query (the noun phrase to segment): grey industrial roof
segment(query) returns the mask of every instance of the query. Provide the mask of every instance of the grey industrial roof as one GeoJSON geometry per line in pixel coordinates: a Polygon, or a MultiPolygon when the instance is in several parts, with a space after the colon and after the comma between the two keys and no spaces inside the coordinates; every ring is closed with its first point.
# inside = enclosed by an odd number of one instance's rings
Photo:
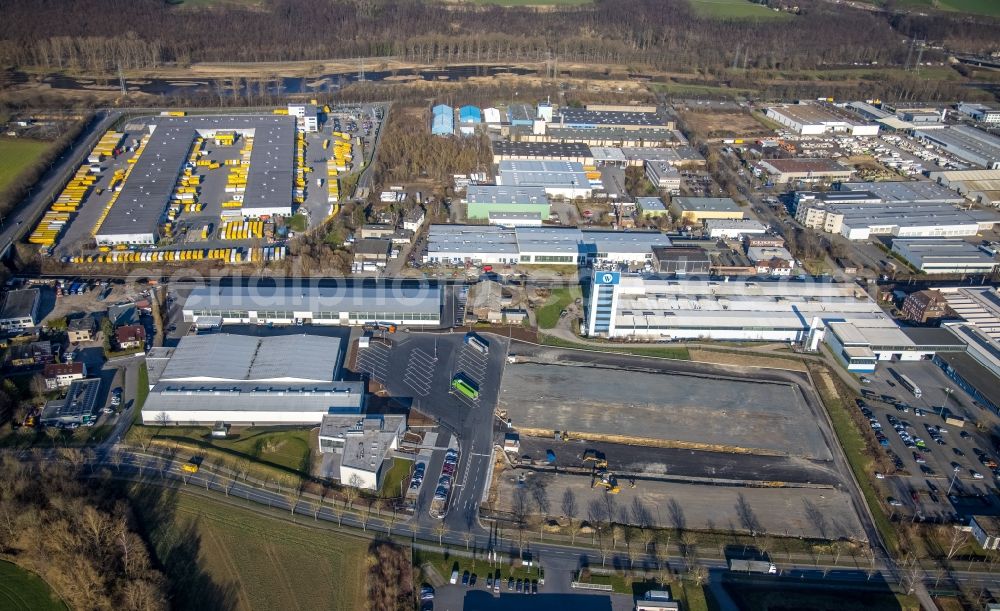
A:
{"type": "Polygon", "coordinates": [[[581,247],[583,240],[583,232],[576,228],[550,227],[517,227],[513,230],[516,236],[518,250],[521,254],[560,252],[575,254],[582,252],[581,247]]]}
{"type": "Polygon", "coordinates": [[[731,198],[726,197],[722,198],[702,197],[676,197],[671,200],[683,211],[702,212],[739,212],[741,210],[737,203],[731,198]]]}
{"type": "Polygon", "coordinates": [[[912,202],[914,203],[888,203],[876,206],[860,204],[833,204],[828,207],[828,212],[843,215],[843,224],[852,227],[864,224],[873,225],[894,225],[902,227],[916,227],[930,225],[963,224],[968,225],[981,223],[980,215],[957,209],[948,204],[912,202]]]}
{"type": "Polygon", "coordinates": [[[968,383],[995,405],[1000,405],[1000,379],[968,353],[956,352],[942,352],[935,355],[951,367],[968,383]]]}
{"type": "Polygon", "coordinates": [[[543,187],[526,186],[482,185],[472,185],[467,188],[466,201],[470,204],[494,203],[507,204],[549,204],[548,197],[543,187]]]}
{"type": "Polygon", "coordinates": [[[671,245],[670,238],[658,231],[614,231],[588,230],[582,232],[582,243],[588,246],[592,244],[594,252],[601,253],[630,253],[651,251],[654,246],[662,246],[667,247],[671,245]]]}
{"type": "Polygon", "coordinates": [[[497,182],[506,186],[535,186],[589,188],[590,183],[581,163],[577,162],[546,160],[504,160],[499,163],[499,170],[497,182]]]}
{"type": "Polygon", "coordinates": [[[428,254],[460,254],[480,252],[496,253],[516,255],[518,251],[514,230],[494,225],[431,225],[428,236],[428,254]]]}
{"type": "Polygon", "coordinates": [[[295,118],[288,116],[262,115],[213,115],[184,117],[153,117],[149,119],[151,134],[143,151],[128,177],[111,212],[101,225],[98,235],[115,235],[141,233],[154,233],[170,199],[198,130],[217,130],[254,131],[254,141],[243,204],[243,209],[267,208],[291,205],[295,146],[295,118]]]}
{"type": "Polygon", "coordinates": [[[226,384],[241,381],[292,381],[326,383],[336,379],[340,353],[340,338],[304,334],[261,337],[219,333],[206,335],[187,336],[181,339],[160,378],[160,382],[217,381],[226,384]]]}
{"type": "Polygon", "coordinates": [[[517,120],[521,121],[532,120],[536,117],[532,106],[527,104],[513,104],[507,107],[509,120],[513,121],[517,120]]]}
{"type": "Polygon", "coordinates": [[[39,290],[36,288],[12,290],[6,292],[3,299],[3,305],[0,309],[0,319],[4,320],[18,318],[26,318],[32,316],[32,311],[36,301],[39,297],[39,290]]]}
{"type": "Polygon", "coordinates": [[[979,163],[984,162],[988,164],[1000,163],[1000,139],[986,132],[969,126],[957,125],[938,130],[928,131],[918,130],[913,133],[919,137],[959,149],[951,151],[966,160],[979,163]],[[962,151],[968,153],[963,156],[962,151]]]}
{"type": "Polygon", "coordinates": [[[78,418],[88,414],[92,414],[96,406],[99,387],[101,382],[99,378],[72,380],[65,399],[47,402],[42,415],[43,420],[62,418],[78,418]]]}
{"type": "Polygon", "coordinates": [[[581,128],[562,126],[557,123],[549,123],[546,127],[546,133],[550,138],[568,141],[578,139],[583,141],[590,140],[633,141],[641,140],[645,141],[666,142],[675,140],[671,131],[665,126],[653,126],[631,129],[600,126],[589,128],[581,128]]]}
{"type": "Polygon", "coordinates": [[[929,265],[996,264],[996,259],[991,255],[987,254],[975,246],[961,239],[935,238],[897,238],[892,241],[893,249],[897,249],[908,260],[919,268],[929,265]]]}
{"type": "Polygon", "coordinates": [[[365,238],[356,242],[353,247],[355,254],[370,255],[377,255],[388,256],[391,248],[391,243],[388,239],[370,238],[365,238]]]}
{"type": "Polygon", "coordinates": [[[324,312],[343,312],[379,310],[419,313],[439,313],[442,299],[441,288],[435,285],[407,285],[401,284],[370,286],[339,285],[335,286],[300,286],[292,284],[273,287],[213,286],[194,288],[184,304],[184,311],[203,310],[237,310],[241,311],[277,309],[297,311],[324,312]]]}
{"type": "Polygon", "coordinates": [[[664,121],[657,113],[622,111],[599,111],[568,107],[560,108],[558,117],[553,117],[553,123],[560,124],[591,125],[658,126],[665,125],[664,121]]]}
{"type": "Polygon", "coordinates": [[[346,410],[352,411],[360,409],[364,401],[364,382],[338,381],[322,383],[275,383],[241,382],[226,383],[225,387],[195,382],[175,382],[162,380],[152,389],[142,410],[148,413],[186,411],[217,411],[262,412],[277,411],[331,413],[346,410]]]}
{"type": "Polygon", "coordinates": [[[666,211],[666,206],[660,198],[656,197],[636,197],[636,204],[644,211],[666,211]]]}
{"type": "MultiPolygon", "coordinates": [[[[947,203],[962,203],[965,199],[954,191],[935,182],[927,181],[895,181],[893,182],[844,182],[839,185],[839,189],[844,190],[869,192],[887,202],[910,202],[925,201],[947,203]]],[[[841,191],[831,191],[825,195],[834,196],[841,191]]]]}
{"type": "Polygon", "coordinates": [[[592,157],[592,152],[588,145],[577,142],[528,142],[499,140],[492,143],[494,154],[502,156],[542,156],[565,157],[592,157]]]}

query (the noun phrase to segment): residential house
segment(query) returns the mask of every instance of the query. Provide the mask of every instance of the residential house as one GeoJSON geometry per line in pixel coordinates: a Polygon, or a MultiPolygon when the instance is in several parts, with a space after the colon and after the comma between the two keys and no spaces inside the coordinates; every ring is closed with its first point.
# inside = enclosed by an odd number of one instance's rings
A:
{"type": "Polygon", "coordinates": [[[0,296],[0,330],[15,332],[30,329],[38,323],[38,311],[40,296],[40,291],[36,288],[29,289],[11,290],[0,296]]]}
{"type": "Polygon", "coordinates": [[[96,323],[93,317],[88,314],[81,318],[77,318],[70,321],[67,326],[67,333],[69,342],[76,344],[76,343],[93,341],[96,333],[96,323]]]}
{"type": "Polygon", "coordinates": [[[70,386],[73,381],[85,378],[87,374],[84,362],[75,362],[73,363],[54,363],[46,365],[43,371],[46,388],[50,390],[70,386]]]}
{"type": "Polygon", "coordinates": [[[423,225],[426,217],[425,212],[422,208],[418,206],[410,210],[405,214],[403,224],[404,229],[417,233],[423,225]]]}
{"type": "Polygon", "coordinates": [[[124,350],[145,349],[146,334],[144,326],[137,324],[120,327],[115,330],[115,342],[119,350],[124,350]]]}

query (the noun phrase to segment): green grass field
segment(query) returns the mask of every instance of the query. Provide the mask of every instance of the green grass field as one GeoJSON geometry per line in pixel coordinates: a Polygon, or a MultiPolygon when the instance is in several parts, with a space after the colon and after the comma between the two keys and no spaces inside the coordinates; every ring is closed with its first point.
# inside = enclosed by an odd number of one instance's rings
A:
{"type": "Polygon", "coordinates": [[[146,427],[153,430],[157,439],[173,439],[192,442],[203,447],[223,450],[235,457],[243,456],[252,460],[282,467],[286,469],[308,473],[311,454],[309,444],[311,431],[304,429],[291,429],[276,427],[263,427],[249,428],[233,431],[230,439],[216,439],[211,437],[211,429],[207,427],[195,427],[173,426],[162,428],[153,425],[146,427]]]}
{"type": "Polygon", "coordinates": [[[3,192],[18,174],[35,162],[41,154],[49,148],[50,143],[36,140],[0,138],[0,192],[3,192]]]}
{"type": "Polygon", "coordinates": [[[364,608],[367,540],[293,524],[285,519],[267,516],[184,493],[154,502],[160,491],[136,487],[133,495],[154,550],[172,584],[172,607],[176,609],[229,609],[233,610],[272,609],[329,609],[351,611],[364,608]]]}
{"type": "Polygon", "coordinates": [[[492,4],[502,6],[566,6],[588,4],[593,0],[470,0],[476,4],[492,4]]]}
{"type": "Polygon", "coordinates": [[[774,11],[763,6],[749,2],[749,0],[689,0],[692,7],[700,16],[721,19],[741,19],[778,20],[789,19],[793,16],[787,12],[774,11]]]}
{"type": "Polygon", "coordinates": [[[546,329],[554,328],[558,322],[562,310],[564,309],[577,298],[581,296],[581,290],[577,287],[570,288],[554,289],[547,303],[536,311],[536,317],[539,328],[546,329]]]}
{"type": "Polygon", "coordinates": [[[545,345],[568,348],[573,348],[634,355],[685,360],[690,360],[690,355],[688,349],[684,347],[654,346],[622,346],[611,344],[604,346],[594,346],[568,341],[555,337],[545,335],[540,342],[545,345]]]}
{"type": "MultiPolygon", "coordinates": [[[[1000,4],[994,0],[897,0],[897,7],[901,8],[924,9],[930,9],[935,8],[942,11],[957,12],[1000,17],[1000,4]]],[[[864,0],[870,3],[881,5],[885,3],[880,0],[864,0]]]]}
{"type": "Polygon", "coordinates": [[[383,498],[394,498],[402,496],[406,489],[401,489],[401,482],[405,482],[404,485],[409,483],[409,476],[413,461],[397,458],[393,460],[392,465],[383,477],[382,488],[379,492],[379,496],[383,498]]]}
{"type": "Polygon", "coordinates": [[[0,561],[0,609],[7,611],[67,611],[67,607],[55,594],[45,581],[35,574],[7,561],[0,561]]]}

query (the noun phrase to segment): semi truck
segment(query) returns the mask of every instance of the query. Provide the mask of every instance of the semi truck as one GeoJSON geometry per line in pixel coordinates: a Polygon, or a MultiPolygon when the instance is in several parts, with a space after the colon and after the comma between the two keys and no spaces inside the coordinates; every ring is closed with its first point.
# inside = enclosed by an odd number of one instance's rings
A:
{"type": "Polygon", "coordinates": [[[465,344],[471,347],[478,352],[484,355],[487,355],[489,350],[489,344],[474,333],[471,332],[466,335],[464,340],[465,344]]]}
{"type": "Polygon", "coordinates": [[[769,574],[773,575],[777,573],[776,565],[768,561],[762,560],[754,560],[732,559],[729,562],[731,571],[736,572],[769,574]]]}

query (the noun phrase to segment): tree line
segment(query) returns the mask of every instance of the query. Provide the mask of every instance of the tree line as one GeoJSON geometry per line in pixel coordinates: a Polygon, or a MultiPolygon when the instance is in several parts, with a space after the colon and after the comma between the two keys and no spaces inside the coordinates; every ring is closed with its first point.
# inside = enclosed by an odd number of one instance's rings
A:
{"type": "Polygon", "coordinates": [[[108,486],[88,486],[79,478],[84,460],[81,449],[63,449],[60,462],[40,455],[37,460],[22,462],[7,456],[0,457],[0,554],[37,573],[74,609],[156,611],[168,609],[164,576],[156,568],[144,541],[135,530],[129,505],[110,495],[108,486]]]}
{"type": "Polygon", "coordinates": [[[900,35],[942,42],[958,52],[984,52],[996,44],[995,23],[965,20],[958,16],[935,15],[933,19],[839,9],[818,0],[801,0],[803,15],[785,20],[752,21],[705,18],[693,11],[687,0],[598,0],[593,4],[539,11],[524,7],[507,7],[397,0],[362,0],[335,2],[324,0],[265,0],[263,8],[224,4],[202,7],[176,5],[156,0],[12,0],[4,6],[5,19],[0,24],[0,63],[54,70],[77,70],[108,73],[118,69],[155,69],[166,63],[283,61],[386,56],[431,63],[543,61],[552,56],[561,61],[632,64],[672,70],[719,69],[736,64],[754,68],[810,69],[861,62],[903,64],[909,50],[900,35]]]}

